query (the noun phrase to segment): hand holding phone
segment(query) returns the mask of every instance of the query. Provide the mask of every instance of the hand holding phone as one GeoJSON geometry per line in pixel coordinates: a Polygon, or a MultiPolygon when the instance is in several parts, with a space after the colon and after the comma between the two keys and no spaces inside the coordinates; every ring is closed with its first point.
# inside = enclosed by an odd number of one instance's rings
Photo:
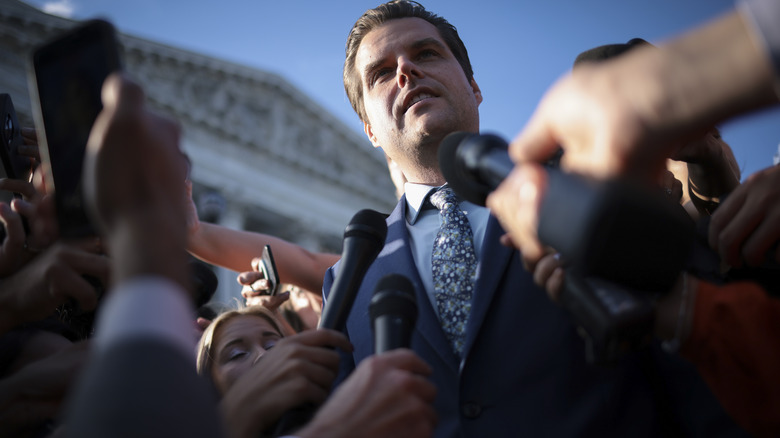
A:
{"type": "Polygon", "coordinates": [[[261,261],[259,265],[259,269],[263,274],[269,284],[269,291],[268,295],[275,296],[278,292],[280,286],[278,278],[278,274],[270,245],[265,245],[262,255],[261,261]]]}
{"type": "Polygon", "coordinates": [[[90,20],[34,50],[28,72],[33,110],[39,143],[42,164],[47,185],[53,188],[60,235],[66,237],[90,236],[96,234],[85,212],[81,180],[82,169],[86,145],[93,124],[102,108],[101,94],[103,83],[110,73],[121,69],[118,41],[114,27],[108,22],[101,20],[90,20]]]}
{"type": "Polygon", "coordinates": [[[19,149],[23,143],[22,134],[17,115],[10,95],[3,93],[0,97],[0,121],[2,121],[2,131],[0,131],[0,137],[2,140],[2,145],[0,145],[0,158],[3,164],[3,169],[7,178],[16,179],[27,180],[32,169],[33,163],[31,158],[20,154],[19,149]]]}

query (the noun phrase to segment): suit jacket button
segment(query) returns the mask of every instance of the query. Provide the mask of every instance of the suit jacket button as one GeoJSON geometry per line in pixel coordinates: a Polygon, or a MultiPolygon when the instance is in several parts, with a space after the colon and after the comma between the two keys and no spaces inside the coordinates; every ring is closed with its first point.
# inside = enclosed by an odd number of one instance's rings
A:
{"type": "Polygon", "coordinates": [[[480,416],[482,411],[481,407],[478,403],[472,402],[466,402],[461,407],[461,412],[463,416],[469,419],[474,419],[480,416]]]}

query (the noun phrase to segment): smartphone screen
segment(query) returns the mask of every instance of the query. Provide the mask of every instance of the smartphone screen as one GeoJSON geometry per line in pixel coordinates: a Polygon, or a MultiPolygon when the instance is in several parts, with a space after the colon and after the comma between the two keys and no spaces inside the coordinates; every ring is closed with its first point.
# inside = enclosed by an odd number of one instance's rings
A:
{"type": "Polygon", "coordinates": [[[108,22],[100,20],[91,20],[33,51],[31,74],[32,99],[42,163],[44,167],[46,183],[53,188],[61,237],[77,237],[95,234],[85,211],[81,177],[86,144],[93,124],[102,108],[101,93],[103,83],[109,74],[121,68],[118,44],[114,27],[108,22]]]}

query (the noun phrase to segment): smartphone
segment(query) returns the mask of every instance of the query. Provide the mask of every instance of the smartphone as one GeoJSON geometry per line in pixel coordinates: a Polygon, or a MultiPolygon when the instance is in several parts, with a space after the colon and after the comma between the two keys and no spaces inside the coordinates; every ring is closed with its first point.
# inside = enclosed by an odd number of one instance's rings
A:
{"type": "Polygon", "coordinates": [[[270,245],[265,245],[263,251],[260,265],[260,269],[269,283],[269,295],[273,296],[276,295],[280,286],[278,278],[278,274],[272,251],[270,245]]]}
{"type": "Polygon", "coordinates": [[[0,158],[3,164],[3,169],[7,178],[28,180],[33,167],[33,161],[30,157],[19,155],[19,149],[23,142],[17,115],[10,95],[4,93],[0,95],[0,118],[3,122],[1,135],[2,143],[0,147],[0,158]]]}
{"type": "Polygon", "coordinates": [[[79,237],[95,235],[95,231],[85,211],[81,177],[86,144],[93,124],[102,108],[101,93],[103,83],[109,74],[121,69],[120,50],[114,26],[107,21],[95,19],[86,22],[64,33],[33,51],[28,70],[33,111],[38,137],[42,165],[47,186],[53,190],[60,233],[61,237],[79,237]]]}

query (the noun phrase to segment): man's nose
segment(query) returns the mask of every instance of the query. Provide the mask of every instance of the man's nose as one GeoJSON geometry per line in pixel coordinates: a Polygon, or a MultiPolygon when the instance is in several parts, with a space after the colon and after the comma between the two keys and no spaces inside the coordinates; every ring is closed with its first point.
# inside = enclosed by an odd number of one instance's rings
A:
{"type": "Polygon", "coordinates": [[[409,85],[422,76],[422,72],[418,66],[411,60],[405,56],[401,56],[398,60],[397,75],[397,80],[399,88],[403,88],[409,85]]]}

